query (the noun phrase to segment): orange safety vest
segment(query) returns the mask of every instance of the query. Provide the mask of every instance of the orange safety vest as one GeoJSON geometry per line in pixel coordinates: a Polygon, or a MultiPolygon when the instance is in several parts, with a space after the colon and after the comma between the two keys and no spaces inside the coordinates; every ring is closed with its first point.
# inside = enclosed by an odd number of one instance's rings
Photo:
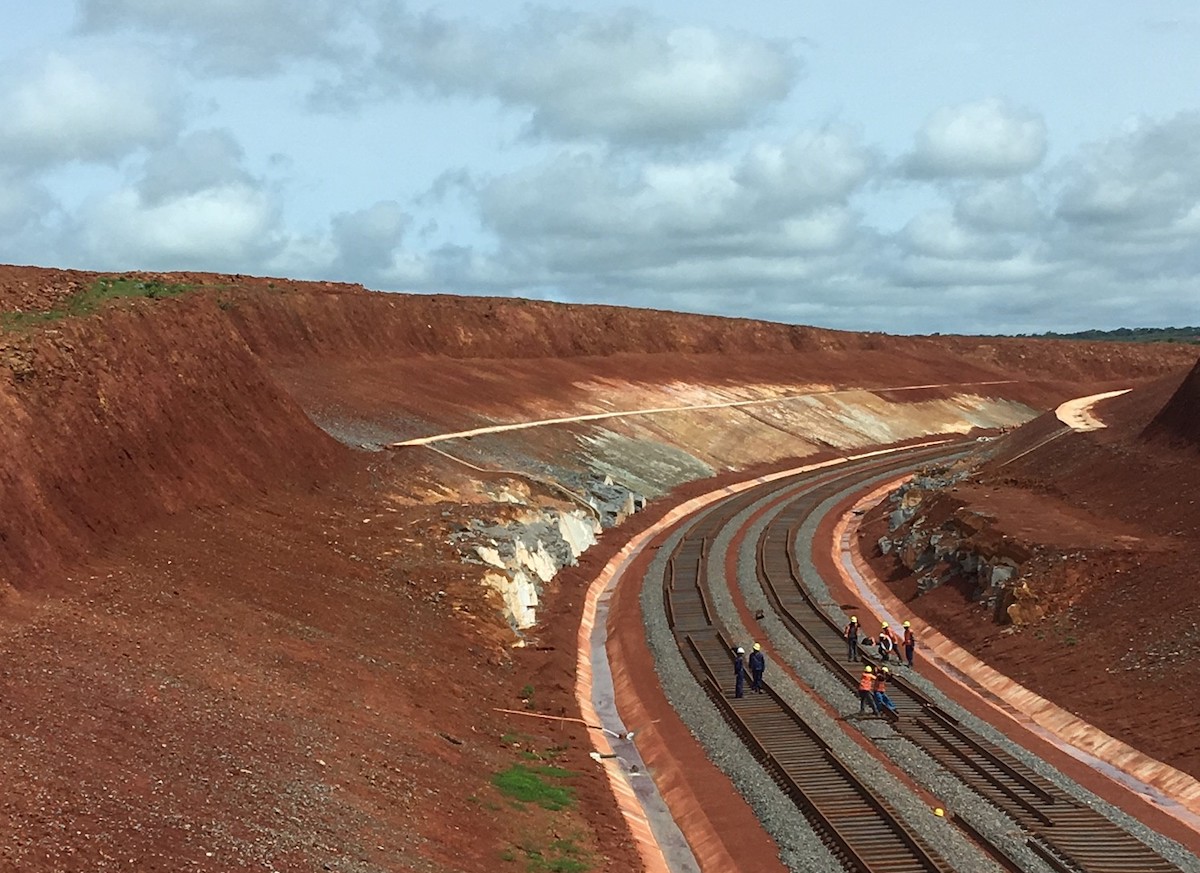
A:
{"type": "Polygon", "coordinates": [[[906,628],[904,632],[904,646],[915,646],[915,636],[910,628],[906,628]]]}
{"type": "Polygon", "coordinates": [[[874,681],[874,691],[879,692],[886,692],[886,679],[881,675],[876,675],[874,681]]]}
{"type": "Polygon", "coordinates": [[[869,673],[864,672],[861,677],[859,685],[859,691],[869,691],[873,691],[874,675],[869,673]]]}

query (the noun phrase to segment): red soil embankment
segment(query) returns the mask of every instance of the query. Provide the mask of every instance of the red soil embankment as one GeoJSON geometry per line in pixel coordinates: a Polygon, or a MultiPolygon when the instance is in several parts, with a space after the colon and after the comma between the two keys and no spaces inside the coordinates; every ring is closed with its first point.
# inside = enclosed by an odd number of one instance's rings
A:
{"type": "Polygon", "coordinates": [[[116,308],[99,317],[62,319],[35,333],[0,337],[0,566],[0,578],[18,589],[30,588],[116,536],[133,531],[154,518],[267,490],[283,481],[316,481],[334,460],[336,447],[282,390],[209,296],[195,295],[177,299],[116,308]]]}
{"type": "Polygon", "coordinates": [[[1143,431],[1143,437],[1152,440],[1160,440],[1172,446],[1200,449],[1200,360],[1186,376],[1176,391],[1143,431]]]}
{"type": "MultiPolygon", "coordinates": [[[[459,428],[471,411],[512,414],[548,397],[559,415],[595,399],[583,396],[606,382],[659,386],[681,383],[717,386],[794,385],[882,386],[1013,381],[1009,384],[979,385],[968,392],[1049,407],[1072,395],[1154,378],[1191,362],[1183,348],[972,337],[896,337],[663,312],[504,299],[366,293],[343,286],[310,286],[283,294],[278,287],[262,294],[262,279],[252,290],[229,298],[229,314],[249,344],[311,412],[332,411],[369,418],[406,413],[459,428]]],[[[899,403],[925,400],[955,392],[938,389],[885,393],[885,399],[899,403]]]]}

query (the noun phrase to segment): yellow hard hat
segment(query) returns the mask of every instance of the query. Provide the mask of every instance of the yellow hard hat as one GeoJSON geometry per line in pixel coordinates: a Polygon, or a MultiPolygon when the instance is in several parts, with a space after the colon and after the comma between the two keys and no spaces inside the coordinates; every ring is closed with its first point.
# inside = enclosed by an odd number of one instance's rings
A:
{"type": "Polygon", "coordinates": [[[866,665],[865,667],[864,665],[864,673],[872,673],[873,671],[872,667],[870,665],[866,665]]]}
{"type": "Polygon", "coordinates": [[[904,621],[903,623],[903,627],[908,628],[910,627],[910,622],[908,621],[904,621]]]}
{"type": "Polygon", "coordinates": [[[761,646],[759,643],[755,642],[752,647],[754,651],[759,651],[761,650],[761,646]]]}
{"type": "Polygon", "coordinates": [[[851,616],[850,621],[854,623],[858,622],[857,616],[851,616]]]}
{"type": "Polygon", "coordinates": [[[938,807],[933,810],[933,815],[940,817],[944,817],[945,814],[943,809],[940,807],[938,807]]]}
{"type": "Polygon", "coordinates": [[[886,666],[881,667],[883,673],[890,673],[890,668],[886,666]]]}
{"type": "Polygon", "coordinates": [[[882,628],[886,628],[885,629],[889,627],[889,623],[887,622],[883,622],[882,624],[882,628]]]}

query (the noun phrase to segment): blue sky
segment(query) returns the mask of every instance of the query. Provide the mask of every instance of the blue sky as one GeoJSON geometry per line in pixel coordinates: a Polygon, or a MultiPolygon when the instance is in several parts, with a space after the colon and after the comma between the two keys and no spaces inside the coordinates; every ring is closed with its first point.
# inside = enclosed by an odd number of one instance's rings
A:
{"type": "Polygon", "coordinates": [[[8,11],[0,51],[0,261],[102,270],[204,270],[358,282],[378,290],[492,294],[653,307],[895,333],[1034,331],[1200,323],[1200,12],[1193,2],[817,4],[683,2],[518,4],[450,2],[434,5],[366,0],[47,0],[8,11]]]}

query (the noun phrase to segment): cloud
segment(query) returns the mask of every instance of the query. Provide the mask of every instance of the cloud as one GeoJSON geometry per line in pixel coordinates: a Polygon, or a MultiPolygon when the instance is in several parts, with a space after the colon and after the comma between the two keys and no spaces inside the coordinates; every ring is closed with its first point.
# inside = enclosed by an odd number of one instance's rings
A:
{"type": "Polygon", "coordinates": [[[189,57],[202,68],[219,73],[244,76],[260,76],[279,72],[286,62],[309,58],[331,61],[346,58],[350,51],[346,29],[353,19],[355,4],[349,0],[188,0],[181,3],[173,0],[80,0],[79,28],[86,33],[132,30],[184,41],[189,57]]]}
{"type": "Polygon", "coordinates": [[[988,181],[968,189],[962,193],[954,207],[954,218],[962,224],[979,231],[1010,232],[1032,232],[1043,226],[1048,218],[1037,194],[1030,186],[1019,180],[1008,179],[996,181],[988,181]]]}
{"type": "Polygon", "coordinates": [[[0,235],[10,238],[32,226],[39,224],[56,206],[54,199],[44,187],[29,180],[13,174],[0,172],[0,235]]]}
{"type": "Polygon", "coordinates": [[[56,262],[52,252],[52,221],[61,215],[59,203],[45,187],[28,179],[0,170],[0,263],[27,264],[31,263],[52,264],[56,262]]]}
{"type": "Polygon", "coordinates": [[[1126,234],[1137,232],[1170,236],[1178,233],[1195,234],[1194,214],[1200,204],[1200,112],[1187,112],[1161,122],[1145,120],[1139,122],[1127,133],[1088,147],[1079,158],[1063,169],[1064,180],[1057,211],[1057,217],[1082,230],[1126,234]]]}
{"type": "Polygon", "coordinates": [[[93,51],[69,56],[55,52],[19,65],[10,58],[9,69],[0,82],[0,164],[38,169],[69,162],[115,163],[133,151],[165,142],[175,135],[181,123],[181,108],[168,71],[148,60],[113,51],[93,51]]]}
{"type": "Polygon", "coordinates": [[[84,208],[80,239],[87,253],[108,269],[196,269],[238,272],[253,270],[277,247],[276,226],[278,219],[275,205],[265,191],[243,184],[227,184],[183,194],[152,204],[145,203],[134,189],[120,189],[84,208]]]}
{"type": "Polygon", "coordinates": [[[688,142],[745,126],[790,92],[800,72],[800,60],[787,44],[750,35],[695,26],[673,26],[639,12],[626,11],[605,16],[531,8],[519,22],[506,29],[488,28],[470,21],[448,19],[435,13],[414,16],[400,6],[389,6],[375,22],[380,50],[360,71],[327,90],[320,101],[325,107],[362,98],[380,98],[414,89],[440,95],[495,99],[507,106],[529,113],[527,128],[532,135],[549,138],[596,138],[629,145],[652,145],[688,142]]]}
{"type": "Polygon", "coordinates": [[[348,273],[363,277],[385,275],[394,264],[395,257],[412,222],[411,218],[395,201],[381,201],[365,209],[335,215],[331,221],[332,239],[337,252],[332,268],[339,273],[348,273]]]}
{"type": "Polygon", "coordinates": [[[785,143],[759,144],[740,157],[725,159],[638,162],[616,154],[589,151],[563,152],[542,164],[495,178],[479,186],[477,194],[483,222],[505,240],[517,244],[543,237],[584,249],[604,240],[645,250],[642,256],[672,258],[708,249],[744,251],[760,247],[775,249],[786,238],[804,239],[807,248],[820,238],[837,245],[849,223],[849,197],[866,182],[875,159],[850,128],[828,128],[800,132],[785,143]]]}
{"type": "Polygon", "coordinates": [[[641,160],[621,151],[565,151],[538,165],[470,184],[468,193],[475,198],[483,227],[495,237],[494,253],[482,258],[478,250],[439,262],[443,269],[463,272],[437,275],[459,291],[508,289],[524,295],[596,300],[662,306],[708,294],[708,306],[687,308],[744,315],[753,301],[761,302],[760,317],[772,312],[767,301],[785,300],[802,285],[813,298],[845,294],[856,261],[871,258],[877,239],[851,201],[869,179],[878,161],[849,128],[828,127],[800,132],[785,142],[755,144],[740,154],[704,160],[641,160]]]}
{"type": "Polygon", "coordinates": [[[146,156],[135,178],[118,188],[89,198],[80,209],[75,223],[66,229],[72,245],[91,262],[109,269],[196,269],[254,272],[285,245],[278,194],[267,180],[254,177],[245,167],[241,147],[227,130],[196,131],[146,156]]]}
{"type": "Polygon", "coordinates": [[[135,188],[143,204],[154,206],[173,199],[228,185],[251,185],[254,181],[242,165],[244,159],[243,150],[230,132],[223,130],[206,130],[189,133],[173,144],[150,155],[145,162],[141,179],[135,188]]]}
{"type": "MultiPolygon", "coordinates": [[[[1003,294],[997,292],[997,286],[1011,287],[1050,279],[1062,270],[1056,263],[1045,261],[1036,247],[1014,252],[1006,257],[966,257],[944,258],[919,254],[902,257],[893,263],[889,272],[890,280],[902,286],[925,289],[940,288],[949,290],[973,287],[990,287],[991,301],[982,301],[983,309],[970,313],[970,321],[987,317],[986,308],[1003,299],[1003,294]]],[[[931,301],[930,310],[936,313],[937,305],[931,301]]]]}
{"type": "Polygon", "coordinates": [[[1033,169],[1041,163],[1047,148],[1045,125],[1041,117],[1032,112],[1014,107],[999,99],[991,98],[980,101],[936,110],[917,133],[913,150],[902,162],[903,170],[913,178],[1002,177],[1020,174],[1033,169]]]}
{"type": "Polygon", "coordinates": [[[796,205],[840,200],[862,185],[869,175],[877,170],[879,160],[876,154],[862,144],[859,132],[847,126],[831,125],[821,129],[801,132],[782,145],[762,144],[755,146],[746,157],[738,171],[738,179],[746,186],[757,191],[760,204],[781,207],[785,212],[794,209],[796,205]]]}
{"type": "Polygon", "coordinates": [[[906,251],[917,255],[949,260],[1004,259],[1013,256],[1013,247],[1003,235],[980,232],[962,223],[950,211],[939,210],[923,213],[910,220],[896,237],[906,251]]]}

